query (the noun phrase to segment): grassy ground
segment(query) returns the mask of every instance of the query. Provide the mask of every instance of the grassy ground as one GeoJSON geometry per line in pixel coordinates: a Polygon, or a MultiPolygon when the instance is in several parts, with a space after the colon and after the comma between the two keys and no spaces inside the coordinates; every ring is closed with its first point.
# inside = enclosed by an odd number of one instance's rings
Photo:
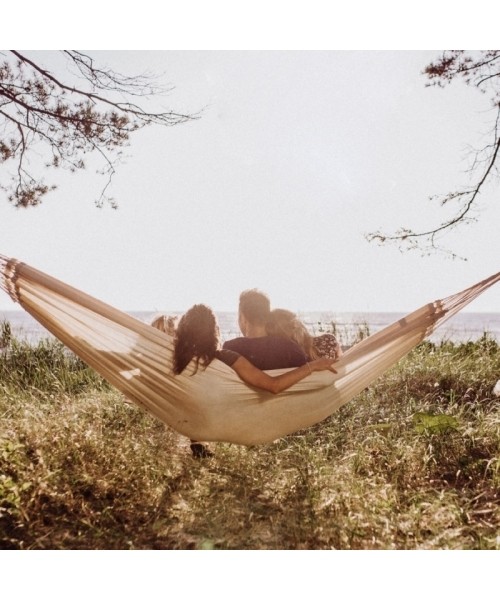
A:
{"type": "Polygon", "coordinates": [[[323,423],[268,445],[250,448],[227,444],[211,444],[215,457],[199,460],[191,458],[187,441],[130,403],[56,343],[43,343],[33,348],[14,341],[0,356],[0,547],[6,549],[330,549],[500,549],[500,401],[491,392],[500,375],[500,347],[486,336],[480,342],[458,345],[424,343],[363,393],[323,423]]]}

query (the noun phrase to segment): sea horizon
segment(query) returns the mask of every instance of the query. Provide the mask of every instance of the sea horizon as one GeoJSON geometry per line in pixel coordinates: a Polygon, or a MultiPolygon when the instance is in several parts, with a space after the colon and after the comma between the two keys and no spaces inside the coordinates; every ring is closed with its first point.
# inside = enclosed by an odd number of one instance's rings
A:
{"type": "MultiPolygon", "coordinates": [[[[406,312],[365,312],[299,311],[298,314],[312,335],[335,331],[340,340],[347,343],[361,330],[372,334],[405,316],[406,312]]],[[[477,340],[486,333],[500,343],[500,312],[472,312],[462,311],[448,320],[429,337],[430,341],[439,342],[445,340],[457,343],[477,340]]],[[[53,337],[48,331],[24,310],[16,308],[8,310],[0,310],[0,324],[6,321],[10,324],[13,337],[33,344],[44,338],[53,337]]],[[[219,323],[222,341],[240,336],[236,311],[215,311],[219,323]]],[[[148,324],[159,314],[178,316],[182,315],[183,311],[133,310],[124,312],[148,324]]]]}

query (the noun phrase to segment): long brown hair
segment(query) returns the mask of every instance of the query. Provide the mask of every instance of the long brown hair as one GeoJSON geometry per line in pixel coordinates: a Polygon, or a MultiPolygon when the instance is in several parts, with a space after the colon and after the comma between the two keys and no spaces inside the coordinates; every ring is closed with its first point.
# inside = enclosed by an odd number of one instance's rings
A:
{"type": "Polygon", "coordinates": [[[219,345],[219,331],[216,318],[212,310],[204,304],[197,304],[188,310],[181,318],[177,327],[174,343],[174,351],[173,370],[175,374],[180,374],[186,367],[192,359],[195,359],[195,373],[200,363],[204,367],[208,366],[215,356],[219,345]]]}
{"type": "Polygon", "coordinates": [[[268,335],[274,335],[290,339],[300,346],[309,359],[317,359],[319,355],[313,344],[313,336],[310,335],[306,327],[298,318],[296,314],[289,310],[277,308],[271,311],[266,327],[268,335]]]}

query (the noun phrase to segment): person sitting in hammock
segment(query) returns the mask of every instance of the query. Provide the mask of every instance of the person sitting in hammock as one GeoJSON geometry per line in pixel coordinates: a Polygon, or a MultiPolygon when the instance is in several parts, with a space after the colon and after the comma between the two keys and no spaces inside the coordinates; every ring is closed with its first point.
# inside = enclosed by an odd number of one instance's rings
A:
{"type": "Polygon", "coordinates": [[[338,358],[321,357],[310,361],[285,373],[278,375],[270,375],[252,364],[248,359],[233,350],[221,349],[218,324],[214,312],[204,304],[196,304],[181,317],[176,330],[174,341],[174,347],[173,368],[174,374],[180,374],[194,359],[196,372],[200,366],[205,368],[215,359],[219,359],[233,369],[244,382],[251,386],[269,391],[274,394],[285,390],[314,372],[328,370],[337,373],[333,366],[338,358]]]}
{"type": "Polygon", "coordinates": [[[283,337],[296,343],[304,352],[310,361],[321,357],[338,358],[343,354],[342,348],[333,334],[323,334],[319,336],[312,336],[307,329],[303,322],[291,311],[284,309],[279,308],[271,310],[266,326],[268,335],[283,337]]]}
{"type": "MultiPolygon", "coordinates": [[[[336,361],[331,359],[324,359],[312,361],[284,374],[272,377],[256,367],[244,357],[236,352],[229,350],[220,350],[219,328],[213,311],[207,306],[200,304],[195,305],[184,314],[176,327],[175,317],[160,315],[153,320],[151,325],[168,334],[174,336],[174,361],[173,370],[175,374],[181,374],[191,361],[195,360],[195,373],[200,365],[205,368],[215,358],[220,360],[235,370],[239,377],[248,384],[275,393],[282,391],[306,377],[314,371],[325,370],[329,369],[336,372],[332,365],[336,361]]],[[[206,458],[212,456],[212,452],[203,444],[196,440],[190,440],[190,449],[195,458],[206,458]]]]}
{"type": "Polygon", "coordinates": [[[232,350],[245,357],[254,365],[262,370],[269,370],[298,367],[303,365],[307,362],[308,358],[302,348],[293,340],[282,335],[269,335],[266,326],[271,313],[269,296],[257,289],[244,290],[240,295],[238,313],[238,323],[243,336],[226,341],[222,349],[232,350]]]}

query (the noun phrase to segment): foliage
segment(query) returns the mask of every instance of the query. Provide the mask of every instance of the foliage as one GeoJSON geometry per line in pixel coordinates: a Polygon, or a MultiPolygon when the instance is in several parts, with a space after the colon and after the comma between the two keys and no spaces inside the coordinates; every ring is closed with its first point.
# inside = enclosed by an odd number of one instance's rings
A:
{"type": "Polygon", "coordinates": [[[425,67],[424,73],[427,77],[430,85],[442,87],[460,79],[467,85],[477,88],[480,92],[489,96],[495,115],[493,120],[488,143],[474,152],[471,170],[473,177],[472,184],[465,188],[453,191],[441,197],[432,197],[431,200],[437,201],[442,205],[453,205],[457,206],[455,214],[441,223],[424,231],[416,232],[408,228],[401,228],[393,234],[388,234],[378,231],[367,235],[368,240],[381,243],[394,242],[404,249],[417,249],[427,253],[438,250],[448,253],[455,258],[456,254],[437,245],[443,235],[461,225],[476,221],[471,210],[477,205],[481,191],[498,171],[498,163],[500,159],[500,50],[490,50],[474,52],[467,52],[463,50],[445,51],[439,59],[425,67]]]}
{"type": "Polygon", "coordinates": [[[95,390],[109,389],[108,384],[92,369],[66,348],[62,343],[45,337],[33,346],[26,342],[11,338],[7,346],[0,350],[0,387],[11,389],[36,390],[47,395],[59,393],[68,394],[77,394],[90,389],[95,390]]]}
{"type": "Polygon", "coordinates": [[[447,415],[436,415],[425,413],[414,413],[413,418],[415,429],[418,433],[425,433],[444,432],[452,429],[456,429],[458,425],[458,421],[454,417],[447,415]]]}
{"type": "MultiPolygon", "coordinates": [[[[500,404],[491,392],[500,371],[500,347],[487,335],[481,341],[462,344],[425,342],[359,396],[322,423],[267,445],[249,448],[227,444],[212,444],[213,458],[194,460],[189,451],[189,442],[122,398],[118,392],[90,386],[75,394],[54,390],[49,376],[40,376],[28,386],[22,374],[6,380],[5,369],[0,380],[0,411],[3,417],[0,432],[0,547],[35,549],[448,549],[500,549],[500,404]]],[[[63,370],[53,358],[39,367],[63,377],[63,370]]],[[[30,363],[18,355],[17,365],[30,363]]]]}
{"type": "Polygon", "coordinates": [[[129,77],[97,65],[91,57],[78,51],[63,51],[68,65],[67,79],[62,79],[43,67],[39,55],[35,60],[13,49],[0,63],[0,163],[13,163],[15,167],[8,182],[0,182],[0,188],[6,192],[9,201],[19,208],[39,205],[44,195],[56,188],[33,174],[28,160],[41,152],[49,158],[44,167],[51,168],[66,168],[72,172],[85,168],[85,156],[91,153],[99,156],[103,166],[101,172],[109,177],[97,203],[100,207],[106,200],[116,207],[115,203],[106,193],[120,156],[119,149],[128,143],[131,134],[148,125],[173,126],[196,117],[170,111],[160,112],[149,112],[136,103],[136,99],[162,94],[167,91],[156,85],[153,77],[144,75],[129,77]],[[71,69],[77,73],[76,83],[70,76],[71,69]]]}
{"type": "Polygon", "coordinates": [[[10,343],[12,338],[12,333],[11,326],[9,322],[4,320],[4,321],[0,322],[0,350],[7,347],[10,343]]]}

